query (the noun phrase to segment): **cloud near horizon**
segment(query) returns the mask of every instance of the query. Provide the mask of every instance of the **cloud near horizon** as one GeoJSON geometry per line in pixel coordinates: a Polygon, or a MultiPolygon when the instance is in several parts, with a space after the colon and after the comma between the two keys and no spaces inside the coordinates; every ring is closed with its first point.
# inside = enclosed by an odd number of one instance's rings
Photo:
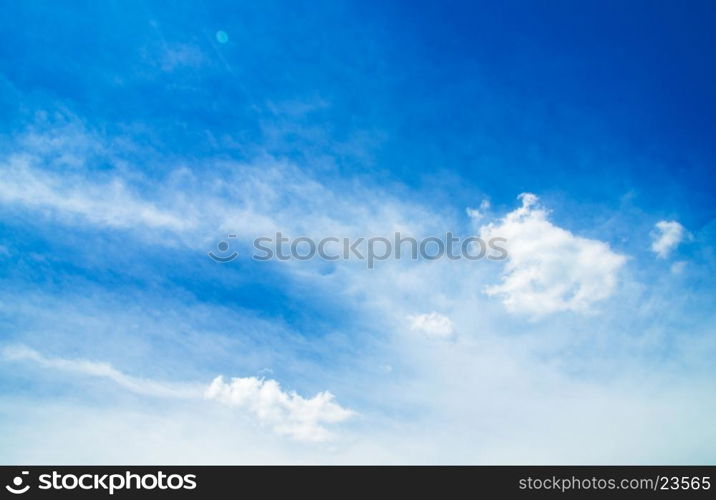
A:
{"type": "Polygon", "coordinates": [[[151,397],[183,399],[203,399],[212,400],[251,415],[259,424],[268,426],[278,434],[288,436],[298,441],[315,442],[329,441],[336,436],[324,426],[344,422],[356,413],[338,405],[329,391],[320,392],[311,398],[305,398],[294,392],[284,392],[276,380],[252,377],[234,378],[225,383],[222,376],[217,376],[207,387],[199,384],[161,382],[129,376],[106,363],[77,359],[68,359],[47,357],[33,349],[21,345],[4,347],[1,352],[3,360],[7,362],[32,362],[43,368],[106,379],[135,394],[151,397]]]}

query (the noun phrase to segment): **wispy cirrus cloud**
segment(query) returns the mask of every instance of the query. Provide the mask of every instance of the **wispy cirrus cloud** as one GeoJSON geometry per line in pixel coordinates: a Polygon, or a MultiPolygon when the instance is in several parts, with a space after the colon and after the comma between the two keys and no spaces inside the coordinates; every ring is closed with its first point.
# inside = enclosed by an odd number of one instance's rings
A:
{"type": "Polygon", "coordinates": [[[407,319],[409,320],[411,330],[421,333],[429,337],[436,338],[449,338],[455,333],[455,327],[452,321],[447,317],[436,312],[432,312],[427,314],[409,315],[407,319]]]}
{"type": "MultiPolygon", "coordinates": [[[[27,318],[47,314],[57,346],[80,344],[72,339],[80,329],[96,348],[82,359],[28,355],[25,361],[118,384],[129,392],[151,397],[186,388],[173,382],[190,367],[193,380],[211,380],[218,373],[259,374],[259,368],[296,365],[273,380],[250,375],[191,385],[190,405],[233,416],[237,436],[254,425],[268,429],[267,436],[319,443],[328,440],[344,453],[339,460],[376,461],[372,457],[409,457],[413,433],[430,429],[420,445],[425,451],[423,462],[439,456],[446,462],[458,449],[465,461],[502,457],[500,449],[514,430],[503,416],[510,415],[514,424],[525,411],[541,413],[538,426],[561,428],[594,412],[592,398],[623,401],[625,394],[605,389],[596,382],[571,385],[561,370],[542,363],[544,353],[561,360],[561,349],[572,350],[565,333],[576,324],[591,339],[601,334],[586,315],[575,315],[574,324],[561,323],[560,311],[591,312],[599,302],[613,295],[626,260],[602,241],[583,238],[554,224],[535,195],[522,195],[522,206],[493,221],[485,203],[479,211],[452,217],[413,198],[401,198],[383,187],[355,181],[347,192],[294,163],[266,155],[247,162],[196,160],[206,169],[167,168],[160,182],[148,179],[130,161],[98,177],[80,161],[61,178],[48,151],[30,166],[30,180],[42,186],[50,205],[27,195],[0,199],[5,206],[22,213],[32,225],[61,223],[67,232],[75,229],[101,236],[108,229],[126,229],[123,246],[140,254],[156,241],[133,237],[155,230],[181,235],[188,245],[177,252],[206,248],[206,235],[236,233],[247,242],[258,233],[365,235],[399,231],[404,234],[427,234],[474,221],[483,231],[520,242],[513,262],[484,264],[447,261],[389,261],[372,273],[353,263],[278,263],[270,268],[282,293],[304,295],[310,290],[323,310],[341,302],[340,320],[334,320],[317,333],[316,323],[300,328],[292,341],[271,327],[248,333],[246,317],[235,312],[246,304],[232,296],[237,269],[230,266],[211,268],[228,279],[198,287],[193,260],[186,269],[171,269],[190,284],[178,292],[187,301],[165,300],[178,290],[171,281],[156,294],[138,294],[131,282],[119,291],[129,304],[139,303],[159,319],[146,325],[123,303],[108,321],[99,321],[107,307],[106,297],[90,295],[78,305],[67,288],[41,312],[25,307],[30,297],[10,297],[4,312],[18,324],[17,335],[38,347],[40,326],[27,318]],[[477,421],[482,429],[499,432],[504,438],[479,450],[467,450],[467,444],[433,439],[446,428],[459,429],[472,442],[486,442],[486,434],[474,428],[477,421]],[[142,365],[158,359],[181,367],[161,383],[155,375],[134,377],[113,367],[135,363],[129,372],[145,375],[142,365]],[[223,287],[229,303],[200,313],[206,318],[185,331],[192,310],[205,308],[206,297],[223,287]],[[568,391],[583,394],[579,407],[567,417],[554,416],[549,409],[568,391]],[[544,327],[526,330],[519,316],[507,317],[504,309],[544,318],[544,327]],[[115,179],[122,188],[117,203],[105,203],[100,194],[115,179]],[[348,426],[366,417],[375,426],[345,439],[348,426]],[[179,224],[164,224],[142,214],[141,207],[150,206],[179,224]],[[143,347],[123,354],[122,361],[110,347],[127,342],[143,347]],[[537,373],[560,384],[530,386],[527,382],[537,373]],[[412,430],[390,438],[390,451],[381,443],[395,426],[412,430]],[[371,448],[372,456],[350,448],[351,438],[371,448]],[[102,331],[102,344],[85,332],[90,323],[102,331]],[[308,371],[310,391],[292,392],[284,387],[301,387],[308,371]],[[502,301],[490,300],[483,291],[499,289],[502,301]],[[262,350],[260,363],[247,363],[245,357],[256,356],[262,350]],[[508,340],[520,331],[522,343],[508,340]],[[311,357],[321,360],[305,370],[311,357]],[[90,361],[86,359],[108,359],[112,363],[90,361]],[[509,392],[510,402],[499,399],[509,392]]],[[[556,455],[527,453],[540,441],[527,431],[510,442],[538,461],[556,455]]],[[[22,192],[22,170],[10,170],[9,193],[22,192]]],[[[640,416],[655,408],[639,398],[629,409],[640,416]]],[[[592,445],[621,435],[599,427],[592,445]]],[[[569,442],[560,442],[562,456],[583,457],[569,442]]],[[[286,320],[264,312],[266,324],[283,325],[286,320]]],[[[614,322],[618,314],[611,310],[601,317],[614,322]]],[[[609,457],[610,449],[599,448],[599,457],[609,457]]],[[[308,456],[302,451],[290,455],[297,459],[308,456]]]]}
{"type": "Polygon", "coordinates": [[[7,362],[30,362],[44,369],[61,371],[96,378],[106,379],[131,392],[142,396],[177,399],[213,400],[251,415],[259,424],[269,426],[277,433],[302,441],[321,442],[331,440],[334,436],[325,425],[339,424],[353,416],[354,412],[337,404],[331,392],[321,392],[311,398],[305,398],[295,392],[284,392],[276,380],[253,377],[233,378],[227,383],[220,375],[207,386],[196,383],[163,382],[130,376],[116,369],[109,363],[84,360],[48,357],[31,348],[21,345],[5,347],[1,352],[3,360],[7,362]]]}
{"type": "Polygon", "coordinates": [[[2,351],[2,357],[5,361],[18,362],[31,362],[42,368],[67,372],[87,376],[106,379],[133,393],[146,396],[177,398],[191,398],[198,397],[201,393],[197,388],[188,384],[184,385],[166,383],[130,376],[116,369],[109,363],[77,359],[70,359],[47,357],[35,350],[25,346],[20,345],[5,347],[2,351]]]}
{"type": "Polygon", "coordinates": [[[60,219],[69,220],[76,218],[82,221],[112,228],[130,228],[145,227],[151,229],[165,229],[181,232],[196,226],[190,215],[168,211],[132,192],[120,177],[115,177],[105,183],[88,181],[85,176],[70,172],[61,175],[50,170],[36,167],[34,158],[24,155],[15,155],[4,159],[0,165],[0,170],[3,174],[0,180],[0,203],[51,214],[60,219]]]}

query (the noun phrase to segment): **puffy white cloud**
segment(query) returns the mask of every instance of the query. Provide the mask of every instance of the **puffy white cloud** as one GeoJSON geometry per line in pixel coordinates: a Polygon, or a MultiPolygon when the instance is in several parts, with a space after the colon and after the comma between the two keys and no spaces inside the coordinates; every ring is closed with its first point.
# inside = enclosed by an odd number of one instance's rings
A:
{"type": "Polygon", "coordinates": [[[665,258],[669,256],[674,249],[683,241],[687,234],[685,229],[678,221],[667,221],[663,220],[655,223],[655,230],[652,234],[652,240],[651,250],[661,258],[665,258]]]}
{"type": "Polygon", "coordinates": [[[275,432],[305,441],[325,441],[333,437],[323,424],[334,424],[344,421],[353,415],[352,411],[344,408],[334,402],[334,396],[329,392],[321,392],[308,400],[294,392],[285,392],[275,380],[266,380],[253,377],[233,378],[227,383],[220,375],[211,384],[204,395],[208,398],[216,400],[224,404],[250,412],[263,424],[270,425],[275,432]]]}
{"type": "Polygon", "coordinates": [[[454,324],[449,318],[436,312],[432,312],[428,314],[412,315],[407,317],[410,322],[410,329],[414,331],[422,333],[429,337],[440,338],[446,338],[451,337],[454,333],[454,324]]]}
{"type": "Polygon", "coordinates": [[[354,415],[353,411],[344,408],[334,402],[334,396],[329,392],[320,392],[312,398],[306,399],[294,392],[285,392],[275,380],[251,377],[233,378],[227,384],[220,375],[207,387],[200,384],[162,382],[130,376],[116,369],[107,363],[76,359],[51,358],[25,346],[10,346],[1,350],[4,361],[30,361],[42,367],[93,377],[108,379],[130,392],[146,396],[179,399],[211,399],[249,413],[261,424],[270,426],[274,432],[303,441],[326,441],[334,437],[323,425],[339,423],[354,415]]]}
{"type": "MultiPolygon", "coordinates": [[[[333,273],[311,273],[308,265],[280,267],[327,296],[344,295],[361,321],[341,320],[343,338],[355,343],[341,359],[330,343],[312,339],[316,352],[331,353],[332,391],[365,395],[355,406],[365,417],[341,427],[341,439],[329,446],[298,446],[282,436],[318,440],[328,438],[332,418],[339,423],[349,418],[327,392],[321,398],[290,393],[273,381],[250,377],[195,385],[192,399],[163,399],[160,406],[134,402],[134,398],[98,409],[91,398],[86,405],[58,412],[53,398],[30,397],[26,409],[15,401],[2,406],[15,416],[2,421],[17,463],[35,449],[35,463],[46,463],[48,455],[60,462],[116,461],[123,464],[135,456],[153,457],[155,462],[262,463],[386,462],[532,463],[579,462],[596,458],[606,463],[657,461],[665,457],[681,462],[707,461],[714,441],[706,416],[713,414],[713,402],[702,397],[713,384],[674,383],[673,372],[660,380],[628,373],[628,364],[599,368],[594,379],[584,382],[560,368],[600,364],[571,343],[575,336],[571,317],[554,317],[521,336],[525,324],[504,321],[504,307],[481,294],[497,265],[460,261],[404,261],[384,262],[380,272],[366,272],[362,263],[338,263],[333,273]],[[409,314],[438,310],[460,325],[460,335],[451,342],[414,342],[412,335],[378,336],[382,332],[411,328],[424,336],[453,321],[439,314],[409,314]],[[88,452],[88,443],[111,439],[124,435],[122,446],[88,452]],[[587,423],[594,432],[576,444],[574,422],[587,423]],[[669,429],[667,441],[654,448],[651,438],[654,428],[669,429]],[[243,419],[264,424],[268,432],[258,432],[243,419]],[[560,363],[544,363],[544,352],[559,356],[560,363]],[[366,349],[366,330],[373,334],[375,349],[366,349]],[[644,391],[643,379],[651,381],[651,392],[644,391]],[[596,377],[606,372],[611,385],[596,377]],[[38,414],[59,416],[42,420],[38,414]],[[675,386],[664,391],[664,381],[675,386]]],[[[353,197],[312,179],[309,172],[268,159],[256,168],[235,164],[215,175],[171,177],[161,186],[147,185],[136,172],[124,177],[124,202],[150,205],[183,221],[196,221],[190,241],[203,244],[194,234],[235,232],[250,238],[255,230],[270,235],[276,228],[295,234],[379,235],[396,230],[412,235],[431,234],[458,223],[368,185],[353,197]]],[[[500,294],[504,300],[514,299],[514,311],[534,306],[533,314],[586,307],[600,292],[577,301],[562,286],[610,288],[623,259],[601,242],[580,238],[550,223],[534,195],[523,195],[523,206],[495,224],[495,236],[507,236],[499,227],[512,230],[535,247],[538,259],[510,248],[519,259],[507,265],[501,285],[507,287],[529,269],[542,279],[500,294]],[[603,266],[589,274],[584,269],[595,262],[603,266]],[[606,255],[613,266],[603,264],[606,255]]],[[[262,366],[293,366],[291,373],[312,371],[288,345],[288,336],[260,335],[267,345],[252,341],[254,327],[237,333],[237,312],[225,307],[205,310],[205,303],[171,302],[172,306],[131,297],[128,303],[147,304],[152,320],[136,314],[110,313],[99,350],[121,345],[105,341],[110,334],[127,341],[153,336],[150,340],[172,339],[189,317],[211,318],[191,323],[207,326],[180,340],[187,350],[162,352],[163,360],[154,356],[169,343],[157,342],[157,348],[132,350],[134,362],[179,363],[195,373],[214,363],[218,352],[227,357],[258,356],[262,362],[241,364],[253,375],[262,366]]],[[[108,307],[105,300],[77,301],[65,293],[41,314],[29,307],[27,294],[0,294],[0,313],[15,314],[26,324],[15,336],[41,346],[32,332],[49,330],[71,350],[70,341],[95,328],[108,307]],[[45,313],[44,328],[35,323],[45,313]]],[[[65,171],[73,182],[62,182],[44,162],[33,164],[33,176],[46,184],[53,200],[99,192],[109,183],[80,169],[65,171]]],[[[136,393],[154,395],[148,380],[128,376],[105,363],[45,358],[44,365],[103,378],[136,393]]],[[[0,200],[42,214],[53,212],[73,223],[89,221],[100,226],[123,219],[129,227],[145,225],[141,219],[101,217],[93,210],[79,212],[72,206],[43,204],[28,195],[20,200],[0,200]]],[[[613,342],[629,336],[610,331],[619,318],[629,317],[632,303],[616,304],[595,325],[584,320],[585,336],[613,342]]],[[[482,224],[484,205],[470,214],[474,224],[482,224]]],[[[0,175],[0,183],[19,182],[9,170],[10,179],[0,175]]]]}
{"type": "Polygon", "coordinates": [[[486,291],[489,295],[500,296],[509,311],[529,314],[535,316],[562,311],[587,311],[593,304],[610,296],[615,288],[618,272],[627,258],[612,251],[607,243],[577,236],[568,231],[553,224],[548,220],[548,213],[539,203],[538,197],[530,193],[523,193],[519,197],[523,205],[496,222],[483,226],[480,230],[481,237],[486,240],[497,237],[506,238],[504,245],[509,254],[500,284],[488,287],[486,291]]]}

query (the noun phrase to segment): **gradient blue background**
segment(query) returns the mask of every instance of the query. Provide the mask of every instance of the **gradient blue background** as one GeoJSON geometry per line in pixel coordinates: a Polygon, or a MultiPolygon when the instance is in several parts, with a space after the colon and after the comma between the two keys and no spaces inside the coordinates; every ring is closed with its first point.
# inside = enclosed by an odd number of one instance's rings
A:
{"type": "MultiPolygon", "coordinates": [[[[3,1],[0,6],[0,150],[3,159],[25,148],[17,139],[31,130],[48,135],[75,127],[101,138],[107,150],[96,152],[91,144],[68,144],[67,149],[86,159],[81,173],[91,184],[121,176],[139,198],[151,199],[177,168],[188,168],[197,179],[229,178],[224,162],[251,162],[262,156],[288,162],[341,198],[358,199],[372,187],[456,221],[486,197],[498,215],[513,210],[518,193],[536,192],[550,210],[553,223],[577,234],[604,241],[630,258],[629,274],[640,290],[606,305],[605,316],[534,321],[506,316],[502,322],[507,339],[530,332],[587,331],[611,332],[560,345],[536,358],[564,357],[564,372],[591,373],[601,381],[632,368],[659,371],[662,362],[675,361],[677,374],[713,382],[714,371],[704,359],[674,353],[673,345],[695,334],[704,356],[713,350],[716,124],[716,3],[705,1],[570,2],[558,0],[509,2],[295,2],[3,1]],[[686,274],[674,278],[649,249],[651,228],[661,219],[680,221],[693,237],[673,257],[689,263],[686,274]],[[656,331],[655,337],[636,346],[611,339],[656,331]],[[226,44],[216,39],[220,29],[229,36],[226,44]]],[[[0,263],[4,306],[0,312],[0,329],[5,345],[21,343],[53,356],[104,360],[136,376],[205,381],[210,374],[253,375],[268,366],[284,386],[311,394],[327,387],[358,412],[418,422],[414,402],[403,404],[371,394],[360,385],[363,358],[383,363],[382,330],[359,303],[309,281],[286,277],[280,268],[242,260],[222,268],[204,257],[211,246],[156,245],[124,231],[56,221],[41,211],[8,203],[0,205],[0,242],[7,251],[0,263]],[[179,341],[185,330],[207,333],[197,344],[179,341]],[[25,303],[59,314],[41,319],[25,303]],[[134,334],[133,324],[153,328],[151,337],[134,334]],[[259,333],[237,334],[237,323],[259,333]]],[[[113,408],[120,403],[89,395],[60,379],[38,378],[32,368],[2,367],[6,426],[14,430],[27,415],[15,398],[113,408]]],[[[715,455],[681,448],[674,460],[708,461],[715,455]]],[[[394,387],[409,387],[416,368],[407,362],[394,387]]],[[[225,228],[213,227],[201,233],[202,241],[215,242],[225,236],[225,228]]],[[[6,457],[19,457],[12,441],[3,442],[6,457]]],[[[48,159],[47,172],[62,175],[62,168],[48,159]]],[[[187,181],[186,193],[202,189],[187,181]]],[[[367,200],[365,211],[378,210],[367,200]]]]}

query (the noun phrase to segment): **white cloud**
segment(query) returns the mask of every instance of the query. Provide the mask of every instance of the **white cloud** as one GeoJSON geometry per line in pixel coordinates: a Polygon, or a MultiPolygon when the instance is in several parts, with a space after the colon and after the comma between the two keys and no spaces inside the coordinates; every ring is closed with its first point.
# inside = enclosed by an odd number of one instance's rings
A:
{"type": "MultiPolygon", "coordinates": [[[[35,332],[48,332],[47,343],[110,360],[118,345],[130,363],[155,363],[163,370],[179,366],[206,382],[214,378],[216,364],[246,367],[243,374],[256,374],[264,366],[282,366],[284,381],[298,375],[320,380],[328,374],[333,392],[360,400],[361,418],[341,429],[341,439],[326,446],[297,446],[285,437],[319,440],[328,437],[332,422],[346,416],[328,394],[307,398],[280,388],[275,381],[252,377],[191,385],[192,399],[163,399],[161,406],[112,399],[105,408],[75,396],[63,413],[55,408],[60,400],[26,392],[27,405],[0,400],[0,422],[5,430],[0,447],[22,463],[34,452],[35,462],[108,462],[126,463],[141,456],[158,463],[292,463],[439,463],[582,463],[593,459],[606,463],[709,462],[715,438],[707,417],[713,414],[714,401],[702,398],[713,388],[712,377],[699,384],[664,373],[661,361],[654,373],[629,372],[647,357],[638,336],[639,348],[623,349],[633,336],[633,303],[614,303],[596,323],[564,314],[525,329],[522,322],[505,321],[504,306],[481,292],[498,264],[487,261],[384,261],[380,272],[366,272],[362,263],[337,263],[332,273],[313,273],[308,265],[280,267],[314,289],[317,298],[343,296],[351,309],[335,328],[336,335],[311,337],[310,352],[326,364],[317,371],[299,335],[301,350],[291,347],[288,334],[266,335],[269,320],[252,326],[229,305],[207,309],[204,301],[157,302],[159,296],[140,299],[130,290],[118,291],[149,316],[127,307],[109,308],[107,299],[81,288],[82,299],[64,292],[43,307],[31,307],[28,293],[0,293],[0,313],[17,319],[14,336],[42,346],[35,332]],[[414,336],[379,334],[409,328],[417,318],[417,332],[427,335],[447,323],[460,325],[460,335],[451,342],[414,342],[414,336]],[[122,446],[92,450],[90,443],[114,439],[123,435],[122,446]],[[653,429],[667,429],[665,442],[653,443],[653,429]],[[591,432],[575,442],[574,435],[586,421],[591,432]],[[616,364],[613,354],[624,351],[636,354],[616,364]],[[591,355],[595,338],[608,347],[591,355]],[[88,340],[88,350],[76,349],[80,338],[88,340]],[[265,425],[268,432],[256,432],[253,423],[265,425]],[[439,313],[408,315],[436,309],[439,313]],[[211,386],[216,394],[206,401],[211,386]]],[[[202,244],[197,235],[218,230],[252,236],[254,231],[270,234],[277,228],[294,234],[383,234],[395,230],[414,235],[431,234],[457,223],[383,190],[357,184],[358,194],[345,193],[312,178],[309,171],[261,157],[255,166],[234,163],[198,170],[215,174],[176,173],[156,189],[137,172],[121,171],[130,201],[145,203],[184,221],[184,206],[191,207],[197,225],[189,241],[202,244]]],[[[610,293],[624,259],[601,242],[580,238],[551,223],[534,195],[523,195],[523,206],[489,228],[511,230],[530,246],[505,268],[502,297],[513,309],[538,314],[560,310],[581,310],[610,293]],[[570,287],[594,291],[577,301],[570,287]]],[[[104,363],[44,358],[44,365],[99,377],[146,395],[184,386],[131,377],[104,363]]],[[[73,181],[50,185],[54,199],[100,191],[107,183],[85,171],[70,171],[73,181]]],[[[29,197],[17,203],[40,215],[50,211],[80,216],[67,219],[72,223],[109,221],[57,205],[41,205],[29,197]]],[[[35,178],[58,171],[49,154],[35,165],[35,178]]],[[[698,362],[707,367],[713,347],[697,351],[698,362]]],[[[688,366],[689,357],[673,354],[673,358],[688,366]]],[[[130,225],[145,224],[138,217],[130,225]]]]}
{"type": "Polygon", "coordinates": [[[489,200],[485,199],[480,204],[479,209],[476,209],[468,207],[466,209],[466,214],[471,218],[477,220],[481,219],[485,216],[485,212],[489,209],[491,205],[489,200]]]}
{"type": "Polygon", "coordinates": [[[75,359],[49,358],[34,350],[25,346],[11,346],[2,349],[2,357],[8,361],[31,361],[45,368],[54,369],[89,376],[109,379],[125,389],[136,394],[155,397],[186,398],[198,397],[201,393],[195,386],[161,383],[151,380],[129,376],[117,370],[107,363],[75,359]]]}
{"type": "Polygon", "coordinates": [[[333,424],[341,422],[351,417],[354,413],[334,402],[334,396],[329,392],[321,392],[308,400],[294,392],[285,392],[275,380],[266,380],[253,377],[233,378],[227,383],[220,375],[211,384],[205,394],[206,398],[216,400],[226,405],[244,410],[252,414],[263,424],[270,425],[275,432],[304,441],[325,441],[333,437],[323,424],[333,424]]]}
{"type": "Polygon", "coordinates": [[[207,387],[197,384],[183,384],[159,382],[127,375],[117,370],[107,363],[75,359],[49,358],[26,346],[13,346],[2,349],[2,357],[7,361],[31,361],[42,367],[111,380],[128,391],[145,396],[181,399],[198,399],[203,398],[215,400],[225,405],[242,410],[256,418],[259,423],[270,426],[274,432],[302,441],[327,441],[334,437],[323,425],[341,423],[355,413],[338,405],[330,392],[324,391],[309,399],[304,398],[296,393],[283,391],[275,380],[251,377],[233,378],[227,384],[220,375],[207,387]]]}
{"type": "MultiPolygon", "coordinates": [[[[209,250],[219,235],[237,234],[242,242],[248,244],[256,237],[270,235],[278,231],[289,237],[299,235],[324,237],[329,234],[350,236],[387,235],[399,231],[404,235],[415,235],[426,232],[424,227],[440,225],[440,217],[416,203],[397,199],[374,188],[356,184],[353,196],[349,197],[318,180],[305,170],[291,163],[263,155],[248,163],[210,160],[202,166],[214,174],[198,175],[189,167],[168,168],[166,176],[150,179],[114,150],[120,147],[96,137],[70,118],[71,126],[55,128],[43,126],[20,135],[14,152],[0,156],[0,204],[31,214],[32,220],[50,218],[71,226],[90,226],[131,230],[144,236],[144,241],[164,244],[178,240],[187,246],[209,250]],[[98,162],[112,167],[99,173],[91,167],[98,162]],[[156,238],[157,229],[176,238],[156,238]]],[[[130,143],[122,145],[130,150],[137,147],[130,143]]]]}
{"type": "Polygon", "coordinates": [[[407,317],[410,322],[410,329],[424,334],[429,337],[440,338],[448,338],[454,334],[454,324],[449,318],[436,312],[432,312],[428,314],[412,315],[407,317]]]}
{"type": "Polygon", "coordinates": [[[116,178],[104,184],[86,181],[83,177],[68,173],[57,175],[45,169],[39,169],[34,166],[35,160],[29,156],[16,155],[5,160],[0,166],[0,203],[10,204],[52,212],[61,217],[78,217],[92,223],[118,228],[127,228],[140,225],[149,228],[158,228],[180,231],[193,227],[194,223],[187,214],[172,213],[134,195],[122,180],[116,178]]]}
{"type": "Polygon", "coordinates": [[[655,223],[655,231],[652,235],[652,240],[651,250],[661,258],[665,258],[669,256],[674,249],[683,241],[687,234],[685,229],[678,221],[667,221],[663,220],[655,223]]]}
{"type": "Polygon", "coordinates": [[[624,256],[614,253],[606,243],[577,236],[568,231],[553,224],[548,220],[548,213],[540,204],[535,194],[525,193],[519,196],[523,206],[507,214],[501,221],[483,226],[480,231],[481,237],[486,240],[497,237],[506,238],[504,245],[509,254],[504,270],[501,284],[489,287],[485,291],[490,295],[500,296],[509,311],[525,313],[537,316],[560,311],[587,311],[593,304],[610,296],[616,285],[618,272],[626,260],[624,256]]]}

